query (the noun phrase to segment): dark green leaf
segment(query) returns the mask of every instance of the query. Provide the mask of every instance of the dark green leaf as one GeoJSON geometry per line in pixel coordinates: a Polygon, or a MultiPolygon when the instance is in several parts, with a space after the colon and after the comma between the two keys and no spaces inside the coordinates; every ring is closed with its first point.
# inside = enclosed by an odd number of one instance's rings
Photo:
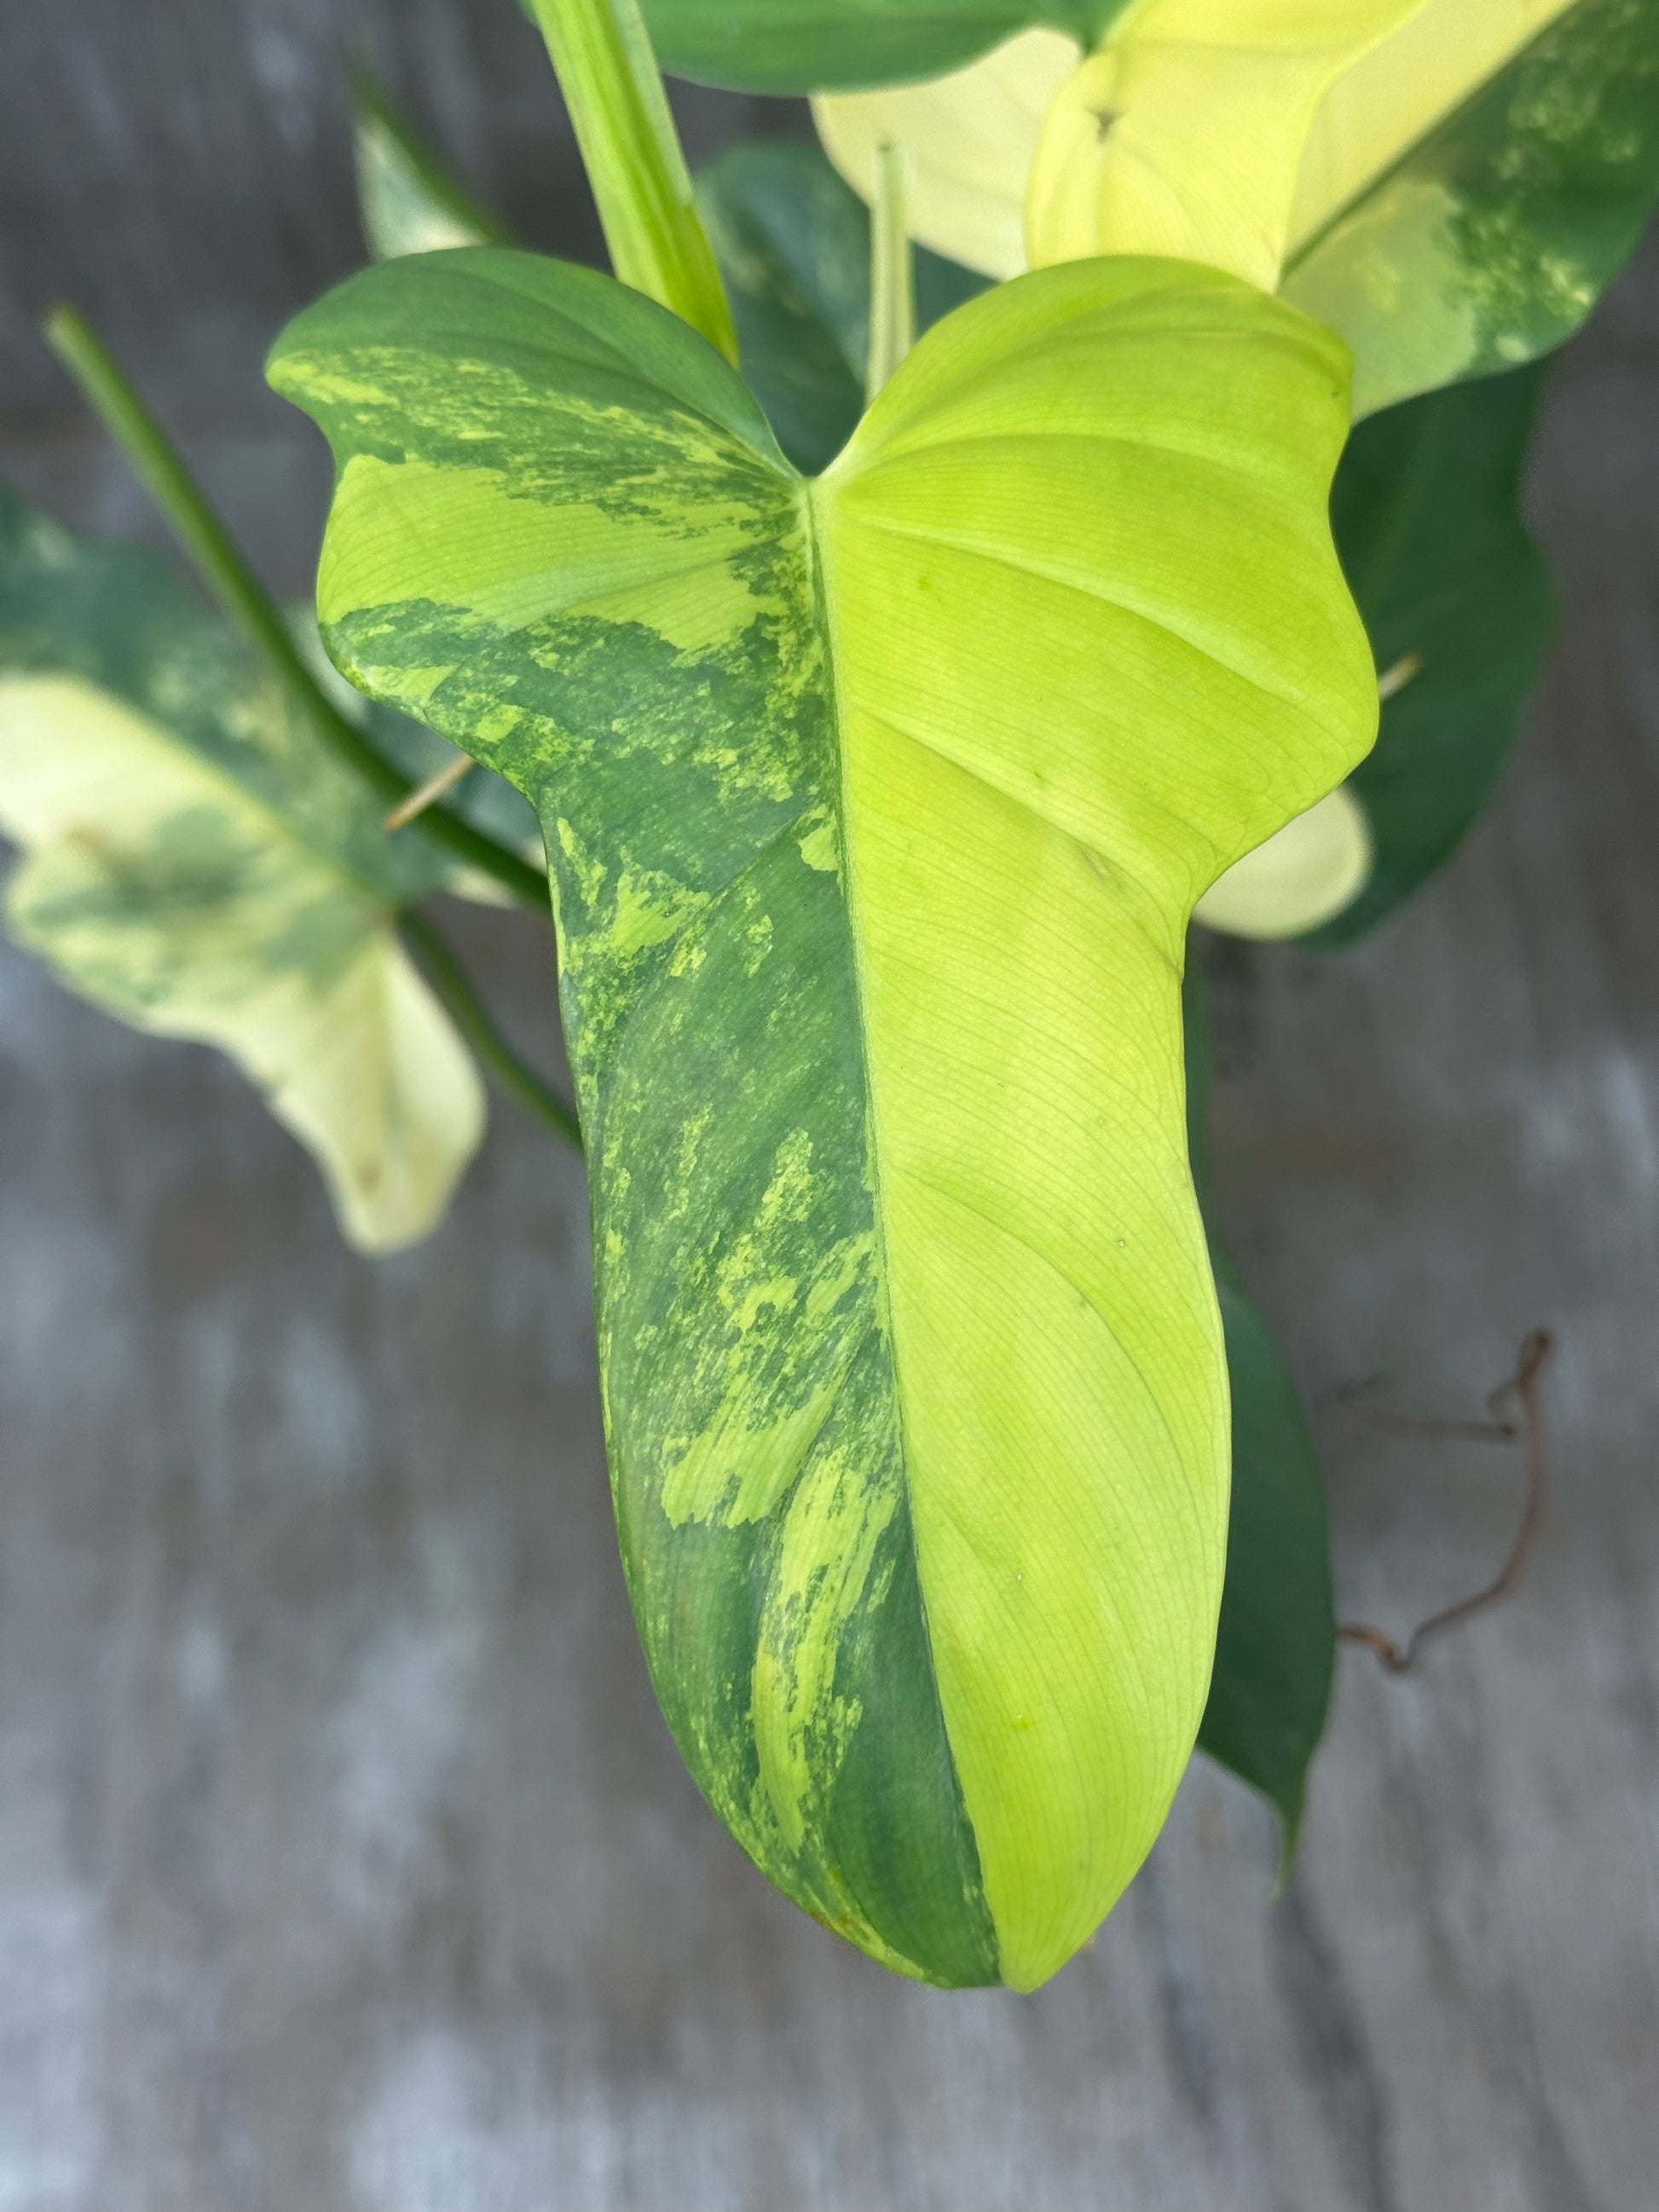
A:
{"type": "Polygon", "coordinates": [[[1550,632],[1553,601],[1545,559],[1527,532],[1519,510],[1522,473],[1545,365],[1536,362],[1501,377],[1449,387],[1392,408],[1357,427],[1333,489],[1333,520],[1340,555],[1384,675],[1408,655],[1421,656],[1421,668],[1384,706],[1377,745],[1350,780],[1366,810],[1376,840],[1376,871],[1358,900],[1307,941],[1330,947],[1353,940],[1386,917],[1449,856],[1474,823],[1517,734],[1550,632]]]}
{"type": "Polygon", "coordinates": [[[1091,44],[1126,0],[644,0],[644,11],[660,62],[672,73],[732,88],[774,94],[857,88],[931,76],[957,68],[1023,29],[1043,24],[1091,44]]]}
{"type": "Polygon", "coordinates": [[[1322,1730],[1329,1700],[1336,1635],[1325,1503],[1310,1437],[1291,1376],[1247,1293],[1221,1231],[1207,1176],[1210,1048],[1198,939],[1190,943],[1183,994],[1190,1157],[1223,1316],[1232,1406],[1233,1457],[1227,1559],[1212,1680],[1199,1736],[1199,1747],[1266,1796],[1279,1813],[1285,1863],[1293,1851],[1303,1809],[1307,1770],[1322,1730]]]}

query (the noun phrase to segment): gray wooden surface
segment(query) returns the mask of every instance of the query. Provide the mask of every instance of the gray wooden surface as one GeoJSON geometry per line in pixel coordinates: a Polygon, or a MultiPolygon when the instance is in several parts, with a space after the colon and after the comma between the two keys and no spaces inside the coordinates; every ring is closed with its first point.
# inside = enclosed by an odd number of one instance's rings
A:
{"type": "MultiPolygon", "coordinates": [[[[1534,1322],[1555,1328],[1551,1519],[1521,1595],[1392,1682],[1362,1653],[1345,1656],[1295,1881],[1275,1903],[1267,1816],[1224,1776],[1196,1768],[1149,1866],[1092,1948],[1036,1997],[938,1995],[893,1981],[793,1911],[752,1874],[695,1796],[655,1711],[632,1633],[608,1521],[576,1165],[505,1105],[451,1223],[416,1254],[374,1266],[343,1252],[308,1164],[220,1061],[114,1028],[6,952],[0,974],[0,2212],[1645,2212],[1659,2197],[1659,255],[1650,253],[1563,365],[1540,452],[1534,510],[1559,562],[1567,614],[1534,733],[1490,822],[1411,915],[1357,954],[1230,953],[1221,965],[1220,1173],[1249,1271],[1292,1352],[1326,1454],[1345,1609],[1399,1628],[1484,1576],[1516,1510],[1513,1455],[1382,1438],[1338,1404],[1341,1382],[1382,1371],[1404,1407],[1473,1411],[1534,1322]]],[[[70,288],[111,319],[282,582],[301,581],[322,490],[316,453],[250,380],[279,317],[353,256],[333,57],[348,24],[469,168],[541,235],[580,236],[568,151],[509,2],[83,1],[0,16],[0,465],[76,523],[134,527],[140,504],[70,413],[27,322],[48,291],[70,288]]],[[[473,915],[465,934],[523,1040],[553,1052],[546,955],[524,924],[473,915]]],[[[743,122],[743,102],[698,107],[708,133],[743,122]]]]}

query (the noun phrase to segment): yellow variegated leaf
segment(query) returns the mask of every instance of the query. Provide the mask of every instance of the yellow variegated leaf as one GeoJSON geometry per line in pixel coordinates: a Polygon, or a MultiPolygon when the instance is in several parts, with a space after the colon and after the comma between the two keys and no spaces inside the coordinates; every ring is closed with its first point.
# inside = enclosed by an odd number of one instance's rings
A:
{"type": "Polygon", "coordinates": [[[1268,290],[1278,285],[1304,151],[1316,113],[1333,82],[1425,3],[1423,0],[1141,0],[1060,88],[1042,128],[1027,191],[1027,246],[1033,266],[1105,252],[1163,253],[1226,269],[1268,290]]]}
{"type": "Polygon", "coordinates": [[[867,196],[872,148],[892,137],[913,148],[924,212],[916,235],[981,272],[1006,277],[1027,264],[1014,239],[1017,200],[1024,196],[1024,246],[1034,264],[1119,251],[1166,252],[1230,268],[1285,295],[1344,335],[1355,356],[1355,416],[1443,384],[1533,360],[1571,334],[1636,244],[1659,179],[1659,0],[1142,0],[1115,18],[1095,53],[1068,72],[1069,42],[1051,32],[1028,32],[951,76],[890,91],[830,97],[816,103],[820,131],[843,174],[867,196]]]}
{"type": "Polygon", "coordinates": [[[884,143],[902,143],[911,154],[910,228],[919,243],[984,274],[1007,279],[1027,267],[1024,231],[1025,188],[1045,116],[1062,84],[1076,68],[1080,51],[1076,40],[1042,27],[1021,33],[967,68],[939,79],[871,92],[818,95],[811,104],[822,143],[842,176],[867,200],[872,199],[875,157],[884,143]]]}
{"type": "Polygon", "coordinates": [[[1322,107],[1304,158],[1281,289],[1345,335],[1356,356],[1355,416],[1462,378],[1486,375],[1540,356],[1575,331],[1638,240],[1659,182],[1659,0],[1431,0],[1430,5],[1334,88],[1322,107]]]}
{"type": "MultiPolygon", "coordinates": [[[[821,137],[843,176],[869,198],[877,148],[895,140],[909,146],[915,166],[914,233],[921,242],[985,273],[1006,278],[1030,266],[1104,252],[1164,252],[1230,268],[1272,289],[1300,196],[1303,150],[1329,88],[1376,43],[1425,3],[1417,0],[1147,0],[1121,16],[1098,52],[1081,61],[1075,40],[1046,28],[1023,33],[965,69],[921,84],[818,97],[812,104],[821,137]]],[[[1335,113],[1318,159],[1330,179],[1364,155],[1345,109],[1335,113]]]]}
{"type": "Polygon", "coordinates": [[[1083,1942],[1131,1875],[1164,1817],[1204,1711],[1224,1564],[1229,1452],[1223,1340],[1186,1161],[1177,991],[1191,903],[1224,868],[1340,780],[1371,741],[1374,671],[1328,537],[1328,478],[1345,429],[1346,354],[1321,327],[1225,274],[1121,256],[1035,273],[946,315],[902,362],[830,468],[805,481],[783,459],[753,398],[706,343],[638,293],[574,266],[483,250],[382,264],[308,310],[278,343],[270,377],[327,429],[339,470],[318,594],[328,648],[364,689],[472,744],[535,801],[549,839],[566,1016],[592,1177],[599,1352],[617,1509],[630,1592],[664,1711],[712,1805],[786,1892],[887,1965],[938,1981],[1035,1986],[1083,1942]]]}
{"type": "Polygon", "coordinates": [[[1575,7],[1576,0],[1427,0],[1386,40],[1370,49],[1330,85],[1320,103],[1302,156],[1289,226],[1288,247],[1292,253],[1379,179],[1406,149],[1417,144],[1547,25],[1575,7]]]}

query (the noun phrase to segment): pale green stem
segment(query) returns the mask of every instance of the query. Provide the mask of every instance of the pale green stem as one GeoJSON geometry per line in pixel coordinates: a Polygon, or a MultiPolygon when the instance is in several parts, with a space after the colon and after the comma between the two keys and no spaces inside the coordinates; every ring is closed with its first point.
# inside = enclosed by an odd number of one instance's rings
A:
{"type": "Polygon", "coordinates": [[[580,1124],[574,1109],[525,1062],[496,1027],[463,968],[440,933],[424,915],[411,908],[398,915],[398,927],[430,984],[466,1041],[501,1085],[555,1132],[580,1151],[583,1148],[580,1124]]]}
{"type": "Polygon", "coordinates": [[[915,319],[913,253],[908,228],[909,155],[904,145],[890,143],[878,150],[875,172],[875,193],[871,214],[872,258],[870,337],[866,398],[872,401],[897,368],[914,343],[915,319]]]}
{"type": "Polygon", "coordinates": [[[1424,665],[1424,656],[1419,652],[1413,651],[1403,655],[1377,677],[1378,700],[1384,704],[1407,686],[1421,671],[1424,665]]]}
{"type": "Polygon", "coordinates": [[[617,277],[676,313],[736,364],[737,343],[723,282],[697,210],[691,181],[637,0],[534,0],[535,11],[568,105],[617,277]]]}

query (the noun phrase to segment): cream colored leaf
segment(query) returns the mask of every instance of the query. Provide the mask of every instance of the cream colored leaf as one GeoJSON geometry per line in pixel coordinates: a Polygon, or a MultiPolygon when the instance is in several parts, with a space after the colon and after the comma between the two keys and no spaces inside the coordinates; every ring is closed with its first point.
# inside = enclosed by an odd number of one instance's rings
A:
{"type": "Polygon", "coordinates": [[[369,1252],[411,1243],[434,1226],[482,1136],[485,1107],[478,1076],[452,1026],[398,945],[386,903],[250,792],[122,700],[80,678],[32,673],[0,678],[0,826],[25,854],[7,889],[10,929],[74,989],[134,1027],[217,1045],[243,1067],[322,1168],[348,1241],[369,1252]]]}
{"type": "Polygon", "coordinates": [[[1364,811],[1346,787],[1338,787],[1231,866],[1197,902],[1193,919],[1214,930],[1249,939],[1272,940],[1294,938],[1329,921],[1348,905],[1364,885],[1372,867],[1372,842],[1364,811]]]}
{"type": "Polygon", "coordinates": [[[376,259],[490,242],[498,228],[481,219],[455,190],[436,178],[431,166],[380,104],[360,96],[356,122],[355,152],[360,212],[367,243],[376,259]]]}
{"type": "Polygon", "coordinates": [[[1033,266],[1112,252],[1168,255],[1222,267],[1270,291],[1279,283],[1304,148],[1320,104],[1336,79],[1425,4],[1425,0],[1144,0],[1119,20],[1102,47],[1068,78],[1048,113],[1030,177],[1027,205],[1027,252],[1033,266]]]}
{"type": "Polygon", "coordinates": [[[912,156],[911,228],[918,242],[985,275],[1007,279],[1025,270],[1024,204],[1027,181],[1048,108],[1079,58],[1078,42],[1054,31],[1038,29],[1021,33],[968,68],[928,82],[867,93],[819,95],[811,106],[824,149],[843,177],[867,202],[872,198],[876,155],[884,143],[903,143],[912,156]]]}

